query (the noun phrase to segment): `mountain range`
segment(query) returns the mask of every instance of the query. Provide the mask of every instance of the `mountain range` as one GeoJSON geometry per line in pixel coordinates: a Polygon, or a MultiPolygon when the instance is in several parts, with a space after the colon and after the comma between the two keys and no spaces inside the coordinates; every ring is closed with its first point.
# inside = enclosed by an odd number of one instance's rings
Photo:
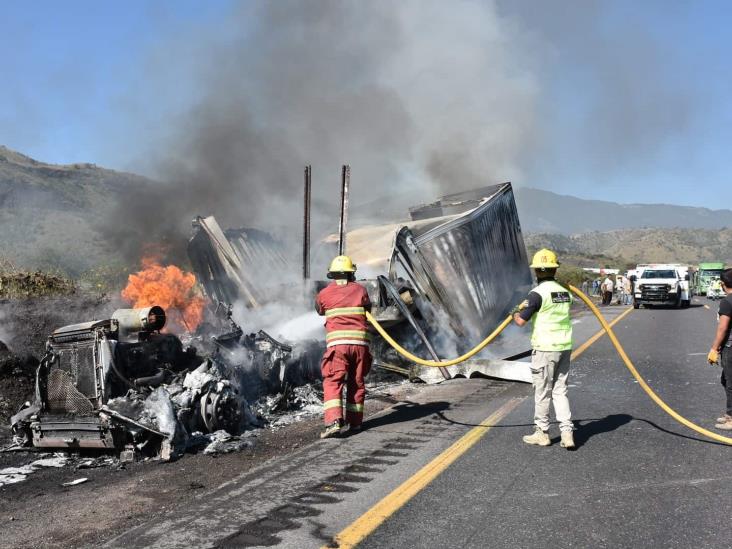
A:
{"type": "Polygon", "coordinates": [[[661,204],[621,204],[607,201],[589,200],[526,187],[515,188],[516,202],[523,229],[529,232],[554,233],[568,235],[593,231],[608,231],[620,229],[661,228],[719,229],[732,226],[732,210],[726,209],[713,210],[707,208],[661,204]]]}
{"type": "MultiPolygon", "coordinates": [[[[73,276],[102,264],[114,261],[116,243],[101,238],[99,228],[106,222],[108,213],[121,194],[152,184],[151,180],[138,175],[110,170],[91,164],[54,165],[41,162],[0,145],[0,261],[25,269],[59,269],[73,276]]],[[[704,259],[723,259],[732,261],[732,226],[732,209],[719,210],[664,204],[626,204],[584,199],[526,187],[514,188],[519,215],[529,248],[542,242],[569,253],[600,254],[635,261],[661,261],[674,260],[692,263],[704,259]]],[[[409,206],[430,202],[434,197],[395,193],[386,200],[380,199],[356,208],[354,219],[358,219],[358,212],[374,212],[370,222],[386,222],[406,218],[409,206]]]]}

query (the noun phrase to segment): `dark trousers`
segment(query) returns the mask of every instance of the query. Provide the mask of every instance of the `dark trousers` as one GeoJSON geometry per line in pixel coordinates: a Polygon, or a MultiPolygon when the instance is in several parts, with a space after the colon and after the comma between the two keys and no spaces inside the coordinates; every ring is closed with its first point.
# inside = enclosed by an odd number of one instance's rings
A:
{"type": "Polygon", "coordinates": [[[602,304],[605,305],[610,305],[612,300],[613,293],[609,291],[603,291],[603,297],[602,304]]]}
{"type": "Polygon", "coordinates": [[[732,417],[732,348],[728,347],[723,347],[721,353],[720,361],[722,369],[721,382],[725,389],[726,395],[726,413],[732,417]]]}

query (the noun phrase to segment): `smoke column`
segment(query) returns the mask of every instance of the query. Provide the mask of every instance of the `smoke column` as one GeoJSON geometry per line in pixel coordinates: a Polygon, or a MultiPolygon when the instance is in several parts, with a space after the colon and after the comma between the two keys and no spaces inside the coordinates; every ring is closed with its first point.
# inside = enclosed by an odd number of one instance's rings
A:
{"type": "Polygon", "coordinates": [[[119,203],[112,220],[103,227],[130,259],[140,258],[139,243],[157,239],[173,243],[173,256],[194,215],[216,215],[222,226],[257,226],[285,236],[299,235],[301,175],[304,164],[313,164],[313,237],[331,230],[337,221],[337,199],[340,164],[349,163],[353,168],[352,205],[413,191],[416,204],[438,194],[495,182],[520,171],[517,159],[531,139],[536,85],[529,70],[529,53],[521,50],[509,21],[501,20],[491,2],[326,2],[277,1],[237,7],[224,25],[195,32],[195,49],[186,35],[151,55],[148,87],[164,90],[175,85],[175,74],[187,73],[200,89],[195,104],[163,124],[165,131],[154,147],[152,165],[156,179],[164,183],[119,203]]]}
{"type": "MultiPolygon", "coordinates": [[[[296,244],[298,239],[303,165],[313,165],[313,241],[336,228],[340,165],[352,165],[352,206],[364,205],[353,217],[381,216],[391,207],[423,202],[442,194],[505,181],[562,191],[562,181],[588,180],[588,184],[650,169],[673,136],[687,130],[695,116],[682,75],[670,74],[654,35],[639,26],[606,26],[619,16],[607,2],[568,0],[559,3],[468,1],[285,1],[238,3],[224,20],[182,30],[175,40],[165,40],[150,52],[143,89],[173,104],[179,87],[191,87],[194,99],[161,115],[146,111],[158,127],[151,150],[144,152],[149,170],[162,184],[119,203],[113,219],[102,228],[131,260],[139,258],[139,243],[151,240],[182,243],[193,215],[216,215],[222,226],[257,226],[296,244]]],[[[138,119],[145,111],[138,108],[130,116],[138,119]]]]}

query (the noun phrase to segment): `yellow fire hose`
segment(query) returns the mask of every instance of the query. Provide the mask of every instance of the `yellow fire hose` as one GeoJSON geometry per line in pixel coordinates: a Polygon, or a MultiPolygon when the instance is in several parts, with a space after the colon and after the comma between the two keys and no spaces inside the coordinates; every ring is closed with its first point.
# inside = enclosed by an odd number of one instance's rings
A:
{"type": "MultiPolygon", "coordinates": [[[[696,432],[713,440],[732,445],[732,438],[723,436],[703,428],[686,419],[671,408],[657,395],[639,374],[609,325],[599,310],[585,294],[574,286],[569,286],[570,290],[580,298],[589,308],[597,318],[625,365],[647,395],[662,409],[675,420],[696,432]]],[[[400,354],[411,361],[426,367],[445,367],[454,365],[469,359],[481,351],[497,337],[512,321],[512,317],[508,316],[493,332],[475,347],[460,357],[442,362],[438,361],[425,360],[412,354],[397,343],[367,311],[366,315],[368,320],[385,340],[400,354]]]]}
{"type": "Polygon", "coordinates": [[[393,339],[370,313],[366,311],[366,317],[384,339],[401,355],[415,363],[429,367],[448,367],[466,361],[481,351],[499,335],[512,321],[512,317],[508,316],[493,332],[475,347],[465,354],[454,359],[443,361],[426,360],[414,355],[402,347],[393,339]]]}

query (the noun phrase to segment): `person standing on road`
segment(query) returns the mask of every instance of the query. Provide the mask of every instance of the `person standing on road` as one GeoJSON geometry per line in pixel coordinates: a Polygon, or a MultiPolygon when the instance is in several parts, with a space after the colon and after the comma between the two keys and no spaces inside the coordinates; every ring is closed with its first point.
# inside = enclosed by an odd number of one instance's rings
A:
{"type": "Polygon", "coordinates": [[[629,277],[624,277],[625,297],[625,301],[624,305],[628,305],[632,304],[633,298],[633,285],[629,277]]]}
{"type": "Polygon", "coordinates": [[[722,368],[721,381],[726,393],[726,411],[721,417],[717,418],[716,428],[723,430],[732,430],[732,341],[730,337],[732,312],[732,269],[726,269],[721,275],[721,284],[725,297],[720,301],[718,315],[718,324],[714,341],[708,355],[708,363],[713,364],[720,364],[722,368]]]}
{"type": "Polygon", "coordinates": [[[721,280],[715,279],[709,284],[707,293],[709,298],[714,299],[719,299],[723,297],[724,293],[721,280]]]}
{"type": "Polygon", "coordinates": [[[623,305],[625,301],[625,292],[624,277],[621,275],[617,275],[616,278],[617,297],[616,304],[623,305]]]}
{"type": "Polygon", "coordinates": [[[371,303],[366,289],[355,281],[356,267],[348,256],[338,256],[332,262],[327,276],[335,281],[319,292],[316,301],[316,309],[319,315],[325,315],[326,341],[327,347],[322,359],[321,366],[323,380],[325,429],[321,433],[321,438],[329,438],[339,436],[344,425],[342,393],[345,386],[346,392],[346,420],[349,426],[349,433],[355,433],[361,430],[366,392],[364,379],[370,370],[372,359],[369,347],[370,337],[367,330],[366,312],[371,312],[371,303]]]}
{"type": "Polygon", "coordinates": [[[548,433],[550,424],[549,418],[550,406],[553,402],[556,418],[559,423],[561,434],[561,446],[570,449],[574,448],[573,426],[567,391],[567,382],[570,366],[570,358],[573,342],[570,312],[572,297],[569,291],[554,279],[559,265],[556,254],[548,249],[542,249],[534,255],[530,268],[535,270],[538,284],[529,294],[526,300],[517,307],[513,316],[514,322],[521,327],[532,321],[532,355],[531,368],[535,402],[534,420],[536,425],[534,434],[523,436],[523,442],[531,445],[548,446],[552,443],[548,433]]]}
{"type": "Polygon", "coordinates": [[[608,274],[603,282],[601,286],[602,290],[602,305],[611,305],[614,288],[614,284],[612,280],[608,274]]]}

